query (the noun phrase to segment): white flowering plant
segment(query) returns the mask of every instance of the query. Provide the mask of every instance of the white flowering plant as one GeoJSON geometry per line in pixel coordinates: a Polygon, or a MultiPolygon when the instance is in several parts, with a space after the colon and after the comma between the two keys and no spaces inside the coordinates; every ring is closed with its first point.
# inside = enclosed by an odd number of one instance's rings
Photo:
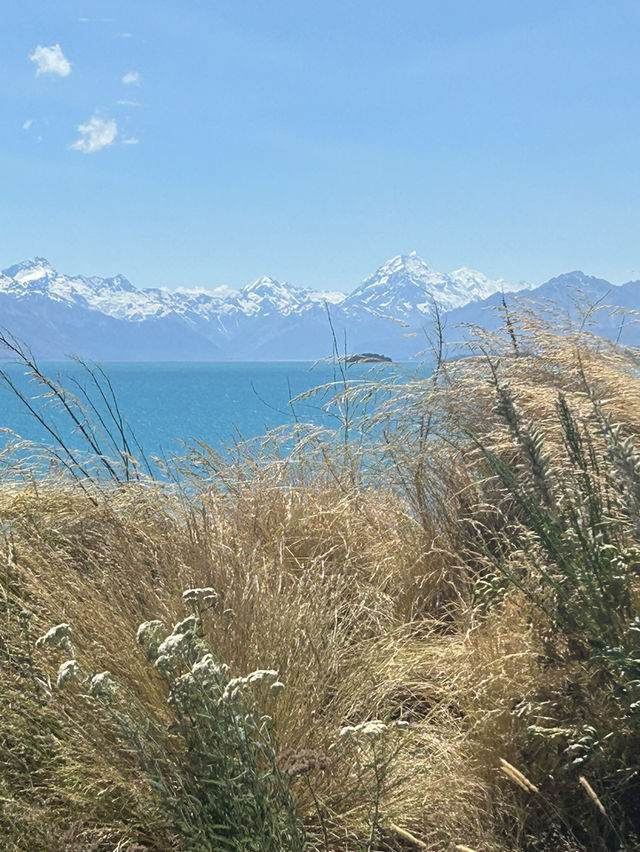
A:
{"type": "Polygon", "coordinates": [[[268,696],[275,701],[284,688],[275,669],[258,669],[245,676],[231,677],[228,666],[217,659],[204,639],[201,608],[215,598],[212,589],[197,589],[186,592],[184,599],[195,611],[168,630],[160,620],[145,621],[139,627],[135,639],[167,688],[167,700],[173,719],[167,729],[151,721],[134,696],[115,681],[108,670],[88,676],[73,655],[70,625],[58,624],[37,641],[37,647],[54,646],[72,655],[58,667],[57,687],[64,690],[75,680],[90,698],[100,705],[126,745],[137,755],[140,767],[168,813],[186,848],[195,852],[217,849],[245,852],[301,852],[306,848],[305,831],[297,816],[290,788],[290,778],[278,768],[273,719],[260,711],[259,699],[268,696]]]}
{"type": "Polygon", "coordinates": [[[304,830],[296,815],[288,778],[278,769],[272,719],[261,713],[257,700],[266,689],[275,697],[283,686],[275,669],[260,669],[242,677],[231,677],[228,666],[217,659],[204,639],[201,612],[202,603],[215,598],[212,589],[189,590],[183,597],[194,609],[193,614],[177,623],[165,638],[158,622],[147,622],[138,630],[138,640],[167,684],[167,700],[174,717],[170,734],[183,745],[178,751],[172,750],[171,757],[154,763],[155,783],[175,812],[176,820],[191,849],[224,848],[260,852],[298,851],[305,847],[304,830]]]}
{"type": "Polygon", "coordinates": [[[378,719],[371,719],[354,725],[346,725],[339,731],[339,737],[332,750],[340,753],[340,758],[352,766],[358,787],[363,788],[367,810],[368,838],[365,852],[370,852],[377,848],[383,821],[382,809],[385,798],[389,792],[391,769],[404,745],[404,739],[401,735],[410,727],[406,720],[395,720],[388,722],[378,719]]]}

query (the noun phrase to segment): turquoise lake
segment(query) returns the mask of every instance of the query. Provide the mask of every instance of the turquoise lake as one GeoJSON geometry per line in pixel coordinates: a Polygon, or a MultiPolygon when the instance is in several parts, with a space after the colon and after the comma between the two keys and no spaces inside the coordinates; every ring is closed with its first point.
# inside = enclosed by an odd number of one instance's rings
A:
{"type": "MultiPolygon", "coordinates": [[[[291,398],[320,385],[330,384],[339,377],[333,365],[298,362],[221,363],[129,363],[114,362],[101,365],[112,384],[122,414],[147,455],[159,456],[180,452],[182,441],[201,440],[218,449],[241,436],[246,439],[263,434],[267,429],[293,422],[294,417],[290,403],[291,398]]],[[[34,442],[51,443],[51,438],[16,395],[3,382],[0,386],[0,426],[34,442]]],[[[79,446],[80,442],[66,418],[42,397],[46,389],[29,380],[22,365],[2,363],[1,367],[33,406],[46,417],[73,446],[79,446]]],[[[88,387],[86,373],[74,362],[49,362],[38,365],[49,377],[59,377],[63,384],[77,394],[76,382],[88,387]]],[[[358,364],[348,366],[349,381],[362,381],[371,376],[389,371],[416,374],[417,365],[392,365],[382,368],[378,365],[358,364]]],[[[295,412],[299,420],[320,423],[329,422],[321,409],[321,399],[310,402],[297,402],[295,412]]],[[[10,438],[6,432],[2,444],[10,438]]]]}

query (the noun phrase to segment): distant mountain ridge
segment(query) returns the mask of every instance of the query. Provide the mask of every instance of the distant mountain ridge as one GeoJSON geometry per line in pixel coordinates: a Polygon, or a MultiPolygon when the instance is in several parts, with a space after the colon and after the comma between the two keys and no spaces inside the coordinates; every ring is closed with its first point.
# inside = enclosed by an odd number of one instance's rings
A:
{"type": "Polygon", "coordinates": [[[282,283],[264,275],[238,291],[225,287],[220,287],[213,290],[182,288],[173,292],[162,288],[138,289],[121,274],[108,278],[59,274],[44,257],[36,257],[3,270],[2,275],[10,281],[0,278],[0,292],[9,292],[21,299],[37,293],[48,296],[53,300],[89,308],[117,318],[139,321],[152,317],[161,317],[171,313],[187,315],[191,313],[207,317],[215,314],[222,316],[238,312],[250,315],[275,311],[285,316],[292,312],[304,310],[311,304],[326,301],[333,303],[342,301],[346,294],[333,292],[318,292],[297,287],[286,282],[282,283]]]}
{"type": "Polygon", "coordinates": [[[579,272],[568,273],[537,287],[491,279],[475,270],[464,268],[445,274],[432,269],[414,252],[389,259],[349,294],[330,290],[319,292],[262,276],[238,291],[224,286],[209,290],[199,287],[138,289],[122,274],[107,277],[61,274],[45,258],[36,257],[9,267],[0,274],[0,326],[26,342],[40,358],[57,359],[73,353],[94,360],[313,360],[331,353],[333,332],[341,348],[346,344],[349,352],[378,351],[397,359],[412,358],[424,346],[425,338],[419,339],[430,323],[434,304],[446,315],[448,329],[460,322],[477,322],[506,295],[519,291],[529,298],[551,298],[568,305],[572,287],[579,287],[594,301],[611,291],[617,306],[640,309],[640,282],[630,282],[619,287],[579,272]]]}

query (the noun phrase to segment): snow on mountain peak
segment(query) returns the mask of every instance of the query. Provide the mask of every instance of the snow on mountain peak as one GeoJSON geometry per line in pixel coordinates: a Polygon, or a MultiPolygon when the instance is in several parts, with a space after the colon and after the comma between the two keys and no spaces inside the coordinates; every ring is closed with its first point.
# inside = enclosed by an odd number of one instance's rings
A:
{"type": "Polygon", "coordinates": [[[398,255],[383,263],[374,274],[365,279],[362,283],[347,299],[345,305],[354,308],[362,302],[370,312],[402,318],[417,314],[430,314],[434,302],[443,310],[449,310],[484,298],[498,291],[520,289],[501,280],[492,280],[480,272],[463,267],[448,274],[435,271],[414,251],[407,255],[398,255]]]}
{"type": "Polygon", "coordinates": [[[287,289],[287,284],[282,284],[269,276],[265,275],[262,275],[244,287],[241,292],[246,293],[269,293],[273,291],[281,291],[287,289]]]}
{"type": "Polygon", "coordinates": [[[240,292],[237,300],[239,308],[245,313],[254,315],[258,313],[279,313],[283,315],[287,315],[301,308],[306,301],[308,291],[286,282],[280,282],[268,276],[261,276],[244,287],[240,292]]]}
{"type": "Polygon", "coordinates": [[[55,276],[56,272],[46,258],[36,256],[9,267],[2,271],[4,275],[21,281],[36,280],[48,276],[55,276]]]}
{"type": "Polygon", "coordinates": [[[346,294],[336,291],[319,291],[298,287],[288,282],[280,282],[268,276],[262,276],[252,282],[241,291],[240,295],[253,295],[264,299],[274,306],[278,306],[285,312],[289,309],[303,309],[313,304],[328,302],[335,305],[339,304],[346,299],[346,294]]]}
{"type": "Polygon", "coordinates": [[[190,287],[179,287],[172,291],[175,294],[191,298],[213,298],[218,300],[227,299],[239,296],[239,291],[232,288],[227,285],[220,285],[211,289],[200,286],[190,287]]]}
{"type": "MultiPolygon", "coordinates": [[[[41,267],[51,269],[53,269],[48,259],[40,256],[35,256],[25,260],[9,268],[11,270],[19,271],[37,267],[41,267]]],[[[4,271],[8,274],[9,270],[4,271]]]]}
{"type": "Polygon", "coordinates": [[[123,274],[119,273],[112,277],[107,279],[96,279],[99,280],[103,280],[110,289],[117,291],[135,292],[138,290],[123,274]]]}
{"type": "Polygon", "coordinates": [[[468,290],[469,294],[474,296],[469,301],[485,298],[495,292],[512,292],[522,289],[528,285],[524,282],[514,284],[501,279],[491,279],[479,271],[466,267],[462,267],[451,272],[449,276],[453,281],[457,282],[468,290]]]}
{"type": "Polygon", "coordinates": [[[340,291],[322,291],[308,290],[308,298],[311,302],[323,304],[327,303],[334,305],[339,305],[347,299],[347,294],[340,291]]]}
{"type": "Polygon", "coordinates": [[[432,271],[426,262],[414,250],[408,254],[394,256],[381,265],[377,271],[366,280],[382,277],[386,275],[390,276],[405,272],[409,274],[418,276],[432,271]]]}

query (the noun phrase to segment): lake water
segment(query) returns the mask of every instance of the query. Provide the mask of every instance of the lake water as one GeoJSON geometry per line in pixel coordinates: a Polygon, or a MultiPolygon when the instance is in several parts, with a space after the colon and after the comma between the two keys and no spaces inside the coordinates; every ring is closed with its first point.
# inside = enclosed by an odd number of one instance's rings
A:
{"type": "MultiPolygon", "coordinates": [[[[312,364],[299,362],[221,363],[113,363],[101,365],[112,384],[121,412],[147,454],[157,456],[180,451],[180,441],[201,440],[218,449],[239,436],[249,438],[262,434],[267,430],[293,421],[290,399],[312,388],[332,382],[337,378],[335,368],[329,363],[312,364]]],[[[41,443],[51,443],[51,438],[16,395],[3,382],[0,386],[0,427],[18,433],[22,438],[41,443]]],[[[43,412],[72,446],[79,446],[80,442],[69,424],[43,396],[47,390],[26,378],[24,367],[16,364],[0,364],[2,368],[37,411],[43,412]]],[[[78,394],[77,381],[88,387],[87,377],[80,366],[71,362],[39,364],[43,372],[52,377],[59,376],[65,386],[78,394]]],[[[416,365],[395,365],[382,368],[378,365],[358,364],[348,366],[348,376],[354,382],[387,370],[415,373],[416,365]]],[[[317,401],[296,403],[295,410],[299,420],[326,422],[317,401]]]]}

